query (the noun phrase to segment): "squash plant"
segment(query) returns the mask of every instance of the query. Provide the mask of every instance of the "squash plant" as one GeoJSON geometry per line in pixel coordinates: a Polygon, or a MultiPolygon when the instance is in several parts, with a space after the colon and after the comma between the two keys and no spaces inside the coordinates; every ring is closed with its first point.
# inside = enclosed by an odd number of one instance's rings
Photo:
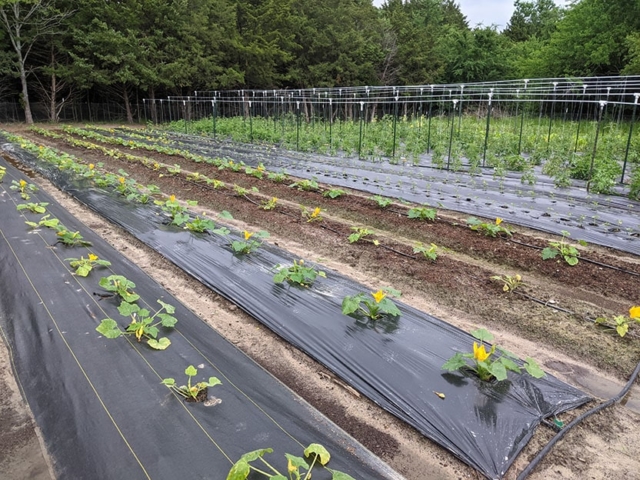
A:
{"type": "Polygon", "coordinates": [[[222,384],[221,381],[216,377],[211,377],[205,382],[199,382],[192,384],[191,379],[197,375],[197,370],[193,365],[189,365],[185,370],[188,380],[186,385],[180,386],[176,385],[175,379],[171,378],[166,378],[162,380],[162,384],[166,385],[170,389],[183,397],[189,402],[203,401],[206,397],[207,388],[222,384]],[[202,395],[203,391],[206,394],[202,395]]]}
{"type": "Polygon", "coordinates": [[[119,326],[116,321],[110,318],[102,320],[96,330],[107,338],[113,339],[125,335],[134,335],[139,343],[144,337],[150,347],[159,350],[165,350],[171,343],[167,337],[157,338],[159,331],[158,325],[171,329],[177,323],[177,319],[171,315],[175,312],[175,308],[169,304],[156,300],[162,307],[152,315],[149,310],[141,308],[136,304],[123,301],[118,308],[120,315],[131,318],[131,322],[124,331],[119,326]]]}
{"type": "Polygon", "coordinates": [[[298,261],[294,260],[293,265],[288,267],[279,265],[276,265],[277,272],[272,279],[276,283],[282,283],[286,281],[291,284],[296,284],[305,287],[310,287],[315,281],[317,277],[326,277],[326,275],[323,271],[319,271],[311,267],[304,266],[304,260],[302,259],[298,261]]]}
{"type": "Polygon", "coordinates": [[[319,464],[332,474],[332,480],[356,480],[346,473],[331,469],[326,466],[331,457],[330,453],[322,445],[313,443],[308,446],[304,451],[304,458],[296,456],[286,453],[287,463],[287,471],[288,477],[284,475],[262,457],[273,452],[273,448],[268,448],[260,449],[245,453],[240,458],[232,467],[225,480],[246,480],[252,471],[265,476],[272,480],[310,480],[312,477],[312,471],[318,462],[319,464]],[[252,464],[259,460],[264,465],[259,468],[252,464]]]}

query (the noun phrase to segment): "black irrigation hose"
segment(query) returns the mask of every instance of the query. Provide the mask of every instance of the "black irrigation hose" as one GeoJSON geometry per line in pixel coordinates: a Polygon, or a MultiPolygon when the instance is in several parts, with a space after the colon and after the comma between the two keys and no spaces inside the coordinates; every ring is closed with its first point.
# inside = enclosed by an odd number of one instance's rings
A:
{"type": "Polygon", "coordinates": [[[565,313],[572,315],[576,315],[576,313],[572,311],[559,307],[527,294],[522,292],[515,291],[513,292],[528,299],[542,305],[559,311],[565,313]]]}
{"type": "MultiPolygon", "coordinates": [[[[597,261],[582,257],[580,257],[580,260],[589,263],[594,264],[606,268],[614,270],[634,276],[640,276],[640,273],[635,272],[620,268],[615,266],[602,263],[597,261]]],[[[543,250],[543,247],[538,246],[529,244],[522,242],[510,238],[505,241],[521,245],[530,248],[539,250],[543,250]]]]}
{"type": "Polygon", "coordinates": [[[579,416],[571,422],[558,433],[551,440],[518,476],[516,480],[523,480],[527,478],[542,460],[551,450],[555,445],[559,441],[575,426],[590,416],[612,405],[621,401],[631,388],[640,373],[640,364],[639,362],[626,385],[616,396],[586,412],[579,416]]]}

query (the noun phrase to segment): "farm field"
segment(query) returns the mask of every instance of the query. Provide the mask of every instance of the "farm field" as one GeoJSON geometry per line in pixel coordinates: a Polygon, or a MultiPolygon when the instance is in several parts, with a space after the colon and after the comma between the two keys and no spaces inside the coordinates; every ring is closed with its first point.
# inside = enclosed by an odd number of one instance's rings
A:
{"type": "MultiPolygon", "coordinates": [[[[161,194],[173,196],[195,214],[249,232],[269,231],[268,243],[290,252],[293,256],[348,277],[374,291],[385,285],[403,292],[400,301],[468,332],[483,327],[493,332],[497,342],[521,358],[534,357],[545,371],[596,398],[609,398],[618,392],[640,358],[640,325],[631,320],[623,338],[616,333],[614,317],[627,314],[640,300],[639,202],[614,195],[585,194],[579,185],[557,191],[540,184],[518,194],[520,178],[495,180],[491,175],[476,177],[472,185],[465,172],[414,172],[418,167],[326,157],[163,132],[100,127],[14,128],[9,129],[32,143],[34,153],[54,148],[98,172],[130,202],[139,202],[141,193],[161,202],[161,194]],[[561,255],[544,261],[541,253],[551,243],[577,249],[566,262],[561,255]],[[520,276],[523,285],[512,287],[503,280],[520,276]],[[499,233],[496,237],[484,235],[478,225],[499,233]],[[223,210],[231,213],[233,220],[218,217],[223,210]],[[597,215],[591,222],[579,218],[597,215]],[[158,187],[136,190],[137,185],[158,187]]],[[[406,478],[425,478],[425,471],[439,478],[474,478],[478,473],[366,398],[295,347],[264,328],[234,304],[216,294],[164,258],[172,255],[155,251],[59,192],[45,177],[33,179],[68,210],[130,258],[215,329],[406,478]]],[[[640,420],[640,395],[636,386],[623,403],[587,419],[547,457],[531,478],[634,478],[640,468],[632,446],[637,445],[640,420]]],[[[514,478],[554,432],[542,425],[504,478],[514,478]]],[[[377,325],[373,322],[366,329],[384,328],[384,334],[393,335],[397,324],[377,325]]],[[[590,405],[558,415],[565,424],[590,405]]],[[[4,146],[5,156],[12,159],[12,148],[4,146]]]]}

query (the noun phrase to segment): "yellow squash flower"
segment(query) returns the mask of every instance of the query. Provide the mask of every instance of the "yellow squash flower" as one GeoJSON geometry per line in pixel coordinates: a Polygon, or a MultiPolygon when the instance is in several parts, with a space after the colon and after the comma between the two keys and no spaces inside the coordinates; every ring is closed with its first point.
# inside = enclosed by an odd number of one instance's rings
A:
{"type": "Polygon", "coordinates": [[[175,195],[171,195],[169,198],[170,203],[171,202],[174,202],[176,198],[175,195]]]}
{"type": "Polygon", "coordinates": [[[296,466],[293,465],[290,459],[288,461],[288,468],[287,466],[288,473],[292,473],[297,471],[298,470],[296,466]]]}
{"type": "Polygon", "coordinates": [[[125,178],[123,177],[119,177],[119,180],[120,184],[124,184],[125,182],[125,178]]]}
{"type": "Polygon", "coordinates": [[[473,351],[474,359],[480,362],[485,361],[490,355],[486,350],[484,345],[482,345],[478,346],[477,342],[474,342],[473,347],[473,351]]]}
{"type": "Polygon", "coordinates": [[[386,294],[381,290],[376,291],[378,292],[373,292],[371,293],[376,303],[380,303],[386,296],[386,294]]]}
{"type": "Polygon", "coordinates": [[[321,211],[321,209],[320,207],[316,207],[311,215],[311,218],[316,218],[320,215],[321,211]]]}
{"type": "Polygon", "coordinates": [[[495,220],[496,225],[500,225],[503,221],[503,219],[499,217],[498,216],[495,220]]]}
{"type": "Polygon", "coordinates": [[[247,232],[249,231],[244,231],[244,235],[245,241],[250,239],[251,236],[253,236],[253,233],[247,232]]]}
{"type": "Polygon", "coordinates": [[[640,318],[640,306],[635,306],[631,308],[630,308],[629,312],[630,318],[635,319],[636,319],[640,318]]]}
{"type": "Polygon", "coordinates": [[[95,165],[92,163],[90,163],[88,167],[91,171],[92,170],[95,168],[95,165]]]}
{"type": "Polygon", "coordinates": [[[23,188],[27,185],[27,182],[25,180],[21,179],[19,183],[20,187],[23,188]]]}
{"type": "Polygon", "coordinates": [[[88,256],[90,261],[94,261],[98,260],[98,256],[94,254],[90,253],[89,254],[88,256]]]}

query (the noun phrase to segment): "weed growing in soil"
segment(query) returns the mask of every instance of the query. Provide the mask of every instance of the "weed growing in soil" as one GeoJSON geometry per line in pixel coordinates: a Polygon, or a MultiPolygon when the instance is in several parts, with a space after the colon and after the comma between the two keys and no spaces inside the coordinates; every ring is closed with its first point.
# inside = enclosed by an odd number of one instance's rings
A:
{"type": "Polygon", "coordinates": [[[285,172],[270,172],[267,174],[267,178],[272,181],[276,183],[284,183],[287,179],[288,178],[285,172]]]}
{"type": "Polygon", "coordinates": [[[435,262],[438,256],[437,250],[438,246],[432,243],[427,247],[419,242],[414,245],[413,249],[413,253],[418,253],[422,254],[425,258],[435,262]]]}
{"type": "Polygon", "coordinates": [[[521,275],[517,274],[513,276],[507,275],[502,275],[489,277],[492,279],[503,283],[503,291],[511,293],[515,291],[519,287],[524,285],[521,275]]]}
{"type": "Polygon", "coordinates": [[[151,315],[148,309],[142,309],[136,304],[123,301],[118,308],[120,315],[131,318],[132,322],[122,331],[115,320],[109,318],[102,320],[96,330],[107,338],[113,339],[125,335],[134,335],[139,343],[144,337],[150,347],[159,350],[165,350],[171,343],[169,339],[165,337],[157,339],[159,331],[158,325],[168,328],[174,327],[178,320],[170,314],[175,313],[175,308],[167,303],[157,300],[161,307],[157,312],[151,315]],[[157,316],[160,320],[156,321],[157,316]]]}
{"type": "Polygon", "coordinates": [[[318,276],[325,278],[326,274],[322,271],[318,271],[312,267],[308,267],[304,265],[304,260],[295,261],[295,259],[293,265],[288,267],[279,265],[273,267],[278,270],[272,279],[276,283],[282,283],[286,281],[291,284],[296,284],[305,287],[310,287],[314,282],[318,276]]]}
{"type": "Polygon", "coordinates": [[[213,387],[222,383],[217,377],[210,377],[207,382],[199,382],[192,385],[191,381],[197,374],[197,370],[193,365],[189,365],[184,371],[188,378],[187,385],[177,386],[174,378],[166,378],[162,380],[162,383],[175,392],[187,399],[193,401],[197,401],[199,395],[209,387],[213,387]]]}
{"type": "Polygon", "coordinates": [[[29,192],[34,193],[38,191],[37,185],[30,184],[22,179],[18,181],[12,180],[11,184],[10,189],[19,191],[21,198],[25,200],[29,200],[30,198],[29,192]]]}
{"type": "Polygon", "coordinates": [[[310,444],[304,451],[304,456],[313,460],[309,463],[305,458],[300,457],[289,454],[284,454],[288,461],[287,471],[288,477],[282,474],[263,458],[264,455],[273,452],[273,448],[268,448],[256,450],[243,454],[237,462],[233,465],[225,480],[246,480],[251,472],[253,471],[275,480],[310,480],[312,471],[317,462],[332,474],[332,480],[356,480],[348,474],[325,467],[330,460],[330,454],[321,444],[310,444]],[[252,465],[250,465],[257,460],[261,461],[271,472],[266,472],[252,465]]]}
{"type": "Polygon", "coordinates": [[[321,215],[323,211],[320,207],[317,207],[311,211],[306,208],[305,206],[301,206],[301,212],[302,216],[306,219],[308,223],[313,222],[320,222],[324,219],[321,215]]]}
{"type": "Polygon", "coordinates": [[[620,337],[624,337],[628,332],[631,324],[636,323],[640,323],[640,306],[635,306],[629,309],[629,316],[621,315],[613,317],[613,319],[609,319],[605,317],[598,317],[595,321],[596,324],[605,325],[615,329],[620,337]]]}
{"type": "Polygon", "coordinates": [[[543,249],[541,253],[543,260],[556,258],[559,253],[567,264],[571,266],[577,265],[579,261],[577,257],[579,256],[579,252],[576,247],[568,244],[566,240],[571,234],[565,230],[561,231],[562,237],[561,241],[550,241],[549,246],[543,249]]]}
{"type": "Polygon", "coordinates": [[[120,296],[123,301],[131,303],[136,301],[141,297],[131,290],[136,287],[135,283],[127,279],[126,277],[118,275],[112,275],[107,277],[102,277],[99,282],[100,287],[107,291],[119,296],[120,296]]]}
{"type": "Polygon", "coordinates": [[[259,248],[262,244],[262,239],[266,238],[270,235],[265,231],[261,231],[254,233],[243,231],[244,240],[236,240],[231,243],[231,247],[235,254],[249,254],[253,252],[259,248]]]}
{"type": "Polygon", "coordinates": [[[328,190],[323,193],[323,197],[328,198],[335,199],[340,197],[341,196],[346,194],[345,190],[339,189],[331,189],[329,190],[328,190]]]}
{"type": "Polygon", "coordinates": [[[19,211],[27,209],[33,213],[37,213],[41,214],[46,212],[46,207],[50,204],[46,202],[35,203],[32,202],[28,203],[17,205],[17,210],[19,211]]]}
{"type": "MultiPolygon", "coordinates": [[[[359,241],[364,239],[368,236],[374,233],[369,230],[362,227],[350,227],[355,232],[348,236],[349,243],[355,243],[359,241]]],[[[379,246],[379,241],[377,240],[370,240],[374,245],[379,246]]]]}
{"type": "Polygon", "coordinates": [[[394,316],[398,316],[402,313],[395,304],[389,297],[399,297],[402,293],[390,287],[387,287],[371,293],[372,299],[368,298],[368,295],[364,293],[359,293],[353,296],[347,296],[343,299],[342,306],[342,313],[346,315],[350,315],[358,312],[373,320],[380,318],[384,314],[394,316]]]}
{"type": "Polygon", "coordinates": [[[436,217],[436,210],[432,208],[426,207],[416,207],[408,210],[408,218],[413,219],[434,221],[436,217]]]}
{"type": "Polygon", "coordinates": [[[480,328],[470,333],[481,342],[479,345],[474,340],[472,353],[462,353],[458,352],[443,364],[442,369],[452,372],[460,370],[470,370],[476,374],[482,381],[489,381],[494,378],[499,381],[507,379],[507,369],[517,373],[521,373],[521,368],[525,369],[527,373],[536,378],[543,378],[545,374],[534,359],[528,357],[525,362],[522,368],[513,361],[518,357],[494,344],[487,353],[486,347],[484,342],[491,342],[495,337],[485,329],[480,328]],[[500,355],[495,355],[498,351],[500,355]]]}
{"type": "Polygon", "coordinates": [[[87,260],[83,257],[77,258],[68,258],[64,261],[69,261],[71,267],[75,269],[75,274],[79,276],[86,277],[90,273],[93,268],[97,266],[101,266],[106,267],[111,265],[110,261],[105,260],[101,260],[96,254],[89,253],[87,260]]]}
{"type": "Polygon", "coordinates": [[[475,217],[472,217],[466,220],[471,230],[477,231],[482,233],[487,236],[495,237],[504,235],[508,236],[512,236],[512,232],[510,228],[502,225],[504,219],[497,217],[494,223],[487,222],[483,222],[475,217]]]}
{"type": "Polygon", "coordinates": [[[383,197],[379,195],[376,195],[369,198],[374,201],[377,205],[377,206],[381,208],[385,208],[392,204],[392,200],[388,198],[383,197]]]}

